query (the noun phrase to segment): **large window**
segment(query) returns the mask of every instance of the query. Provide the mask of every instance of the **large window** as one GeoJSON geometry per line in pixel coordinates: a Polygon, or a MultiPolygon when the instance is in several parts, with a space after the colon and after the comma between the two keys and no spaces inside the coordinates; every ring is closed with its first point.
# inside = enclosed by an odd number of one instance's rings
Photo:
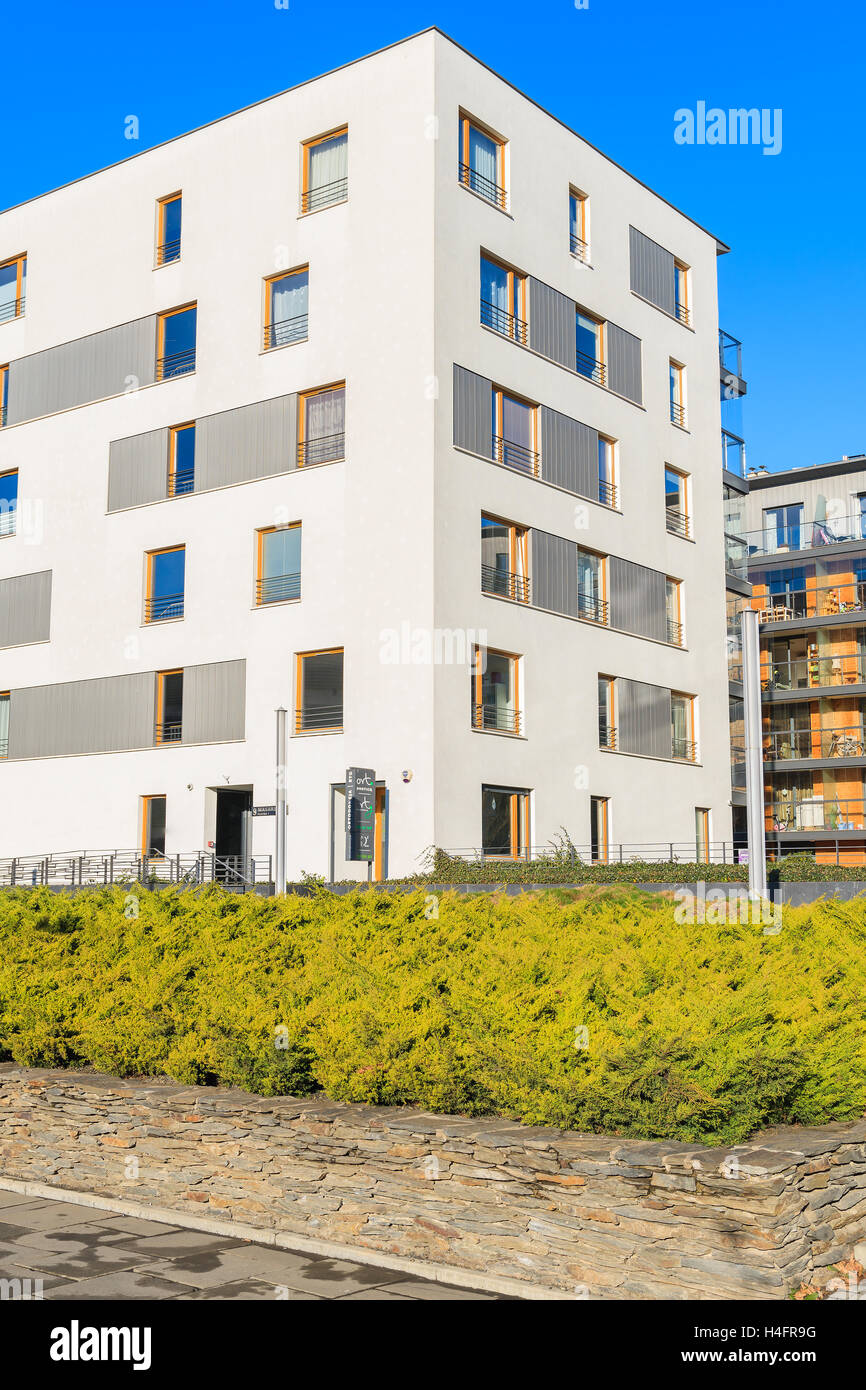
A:
{"type": "Polygon", "coordinates": [[[196,306],[192,305],[160,314],[158,321],[157,380],[162,381],[186,374],[195,370],[196,358],[196,325],[197,313],[196,306]]]}
{"type": "Polygon", "coordinates": [[[510,654],[478,646],[474,650],[473,669],[471,675],[471,722],[473,728],[510,734],[520,734],[522,730],[522,718],[519,694],[519,658],[510,654]]]}
{"type": "Polygon", "coordinates": [[[616,750],[615,691],[615,680],[607,675],[598,675],[598,713],[599,745],[601,749],[616,750]]]}
{"type": "Polygon", "coordinates": [[[145,856],[164,857],[166,841],[166,795],[149,795],[142,797],[142,851],[145,856]]]}
{"type": "Polygon", "coordinates": [[[528,568],[528,528],[482,514],[481,523],[481,586],[483,592],[525,603],[529,601],[530,594],[528,568]]]}
{"type": "Polygon", "coordinates": [[[181,255],[182,204],[182,194],[178,192],[161,199],[158,204],[158,221],[156,259],[157,266],[165,265],[179,260],[181,255]]]}
{"type": "Polygon", "coordinates": [[[307,266],[270,277],[265,280],[265,313],[264,346],[265,350],[305,340],[308,335],[309,270],[307,266]]]}
{"type": "Polygon", "coordinates": [[[343,731],[343,681],[344,659],[343,649],[330,649],[297,655],[295,726],[295,733],[330,733],[343,731]]]}
{"type": "Polygon", "coordinates": [[[513,269],[482,255],[480,263],[480,322],[485,326],[524,345],[527,340],[526,276],[513,269]]]}
{"type": "Polygon", "coordinates": [[[577,555],[578,579],[578,617],[606,625],[608,621],[608,605],[606,597],[606,557],[579,547],[577,555]]]}
{"type": "Polygon", "coordinates": [[[609,798],[594,796],[590,798],[590,850],[592,862],[597,863],[607,863],[609,856],[609,798]]]}
{"type": "Polygon", "coordinates": [[[524,790],[493,786],[482,786],[482,854],[493,857],[530,858],[529,793],[524,790]]]}
{"type": "Polygon", "coordinates": [[[795,551],[800,550],[804,515],[804,507],[802,503],[795,503],[763,510],[765,542],[767,553],[790,550],[795,551]]]}
{"type": "Polygon", "coordinates": [[[569,191],[569,216],[570,252],[583,262],[589,260],[588,198],[573,187],[569,191]]]}
{"type": "Polygon", "coordinates": [[[9,371],[8,364],[0,365],[0,427],[3,427],[6,423],[8,400],[8,389],[9,371]]]}
{"type": "Polygon", "coordinates": [[[348,126],[337,130],[305,142],[302,148],[303,164],[301,206],[302,213],[311,213],[347,199],[348,149],[348,126]]]}
{"type": "Polygon", "coordinates": [[[694,705],[693,696],[671,692],[671,720],[672,758],[692,762],[696,761],[697,755],[695,736],[694,705]]]}
{"type": "Polygon", "coordinates": [[[682,615],[681,582],[666,576],[666,622],[667,642],[680,647],[684,645],[684,635],[682,615]]]}
{"type": "Polygon", "coordinates": [[[675,313],[678,320],[688,326],[691,322],[691,313],[689,299],[689,269],[683,264],[675,260],[674,267],[675,313]]]}
{"type": "Polygon", "coordinates": [[[696,855],[697,862],[710,862],[710,810],[705,808],[695,808],[695,833],[696,855]]]}
{"type": "Polygon", "coordinates": [[[668,532],[685,538],[691,538],[691,520],[689,512],[689,493],[687,476],[670,466],[666,466],[664,471],[666,528],[668,532]]]}
{"type": "Polygon", "coordinates": [[[183,695],[183,670],[174,670],[157,673],[155,743],[159,745],[181,742],[182,737],[183,695]]]}
{"type": "Polygon", "coordinates": [[[173,497],[187,494],[194,491],[195,483],[195,457],[196,429],[195,422],[188,422],[171,428],[169,432],[169,451],[168,496],[173,497]]]}
{"type": "Polygon", "coordinates": [[[341,383],[300,394],[298,406],[298,466],[308,466],[343,459],[345,455],[345,385],[341,383]]]}
{"type": "Polygon", "coordinates": [[[618,507],[618,496],[616,476],[616,442],[599,434],[598,441],[598,500],[601,504],[611,507],[618,507]]]}
{"type": "Polygon", "coordinates": [[[16,522],[18,491],[18,470],[11,470],[0,474],[0,537],[15,535],[16,530],[16,522]]]}
{"type": "Polygon", "coordinates": [[[10,698],[10,692],[0,692],[0,758],[5,758],[8,754],[9,728],[10,698]]]}
{"type": "Polygon", "coordinates": [[[19,317],[24,313],[26,294],[27,255],[20,255],[0,264],[0,323],[19,317]]]}
{"type": "Polygon", "coordinates": [[[465,115],[460,116],[460,155],[458,167],[460,183],[503,210],[507,208],[506,173],[506,144],[503,140],[483,128],[465,115]]]}
{"type": "Polygon", "coordinates": [[[257,534],[257,560],[256,605],[263,606],[300,598],[301,572],[301,523],[296,523],[292,525],[262,529],[257,534]]]}
{"type": "Polygon", "coordinates": [[[604,335],[602,322],[579,309],[576,313],[576,352],[575,365],[577,373],[601,385],[605,385],[606,373],[604,358],[604,335]]]}
{"type": "Polygon", "coordinates": [[[493,459],[519,471],[537,475],[539,470],[538,435],[537,423],[538,411],[535,405],[511,395],[495,387],[492,394],[492,419],[493,459]]]}
{"type": "Polygon", "coordinates": [[[182,618],[184,613],[185,562],[185,546],[148,553],[147,558],[145,613],[145,623],[151,623],[182,618]]]}
{"type": "Polygon", "coordinates": [[[684,429],[686,425],[685,368],[671,359],[669,363],[669,392],[670,418],[671,422],[684,429]]]}

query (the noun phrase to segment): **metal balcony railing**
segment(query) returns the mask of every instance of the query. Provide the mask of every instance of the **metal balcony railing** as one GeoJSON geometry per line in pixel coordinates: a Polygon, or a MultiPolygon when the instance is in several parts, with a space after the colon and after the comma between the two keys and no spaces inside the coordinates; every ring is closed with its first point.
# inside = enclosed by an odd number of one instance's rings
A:
{"type": "Polygon", "coordinates": [[[25,307],[26,296],[0,303],[0,323],[8,321],[23,315],[25,307]]]}
{"type": "Polygon", "coordinates": [[[154,852],[142,854],[140,850],[110,850],[112,851],[35,855],[0,859],[0,886],[29,887],[49,884],[71,888],[139,882],[153,888],[176,885],[187,889],[216,881],[240,890],[273,883],[272,856],[219,856],[213,853],[189,852],[168,855],[154,852]]]}
{"type": "Polygon", "coordinates": [[[480,318],[481,324],[523,345],[527,343],[527,322],[488,301],[481,299],[480,304],[480,318]]]}
{"type": "Polygon", "coordinates": [[[306,340],[308,336],[308,314],[304,313],[290,318],[275,321],[266,325],[264,332],[264,350],[306,340]]]}
{"type": "Polygon", "coordinates": [[[612,751],[616,751],[617,747],[617,730],[614,725],[599,726],[599,748],[612,751]]]}
{"type": "Polygon", "coordinates": [[[719,355],[720,369],[726,373],[734,374],[738,378],[742,378],[742,346],[741,342],[723,330],[719,330],[719,355]]]}
{"type": "Polygon", "coordinates": [[[194,491],[195,472],[194,468],[179,469],[169,473],[169,496],[174,497],[188,494],[194,491]]]}
{"type": "Polygon", "coordinates": [[[866,809],[862,798],[843,799],[832,796],[808,795],[790,798],[778,797],[770,801],[766,809],[768,830],[781,833],[830,832],[851,830],[863,832],[866,827],[866,809]]]}
{"type": "Polygon", "coordinates": [[[666,530],[670,533],[689,539],[691,535],[691,519],[687,513],[677,508],[666,507],[666,530]]]}
{"type": "Polygon", "coordinates": [[[578,349],[575,355],[575,369],[582,376],[602,386],[606,386],[606,367],[603,361],[578,349]]]}
{"type": "Polygon", "coordinates": [[[672,748],[671,755],[672,759],[693,762],[697,762],[697,744],[693,741],[680,737],[672,735],[672,748]]]}
{"type": "Polygon", "coordinates": [[[8,737],[4,738],[0,738],[0,759],[6,758],[8,755],[8,737]]]}
{"type": "Polygon", "coordinates": [[[462,184],[503,210],[507,210],[507,193],[505,189],[479,172],[471,166],[462,162],[458,164],[459,180],[462,184]]]}
{"type": "Polygon", "coordinates": [[[618,504],[618,490],[615,484],[614,484],[599,478],[597,496],[599,503],[612,508],[616,508],[618,504]]]}
{"type": "Polygon", "coordinates": [[[520,711],[515,709],[492,704],[473,705],[472,714],[472,720],[473,728],[478,729],[519,735],[522,731],[522,715],[520,711]]]}
{"type": "Polygon", "coordinates": [[[684,407],[673,399],[670,403],[670,416],[671,422],[680,427],[685,427],[686,416],[684,407]]]}
{"type": "Polygon", "coordinates": [[[331,461],[342,460],[345,455],[345,432],[308,439],[299,443],[297,447],[297,462],[299,467],[310,466],[331,461]]]}
{"type": "Polygon", "coordinates": [[[763,759],[781,761],[807,759],[864,758],[864,733],[862,725],[857,724],[844,727],[771,730],[763,736],[763,759]]]}
{"type": "Polygon", "coordinates": [[[762,677],[762,689],[780,691],[861,684],[866,682],[866,674],[863,664],[857,656],[840,655],[829,657],[802,658],[775,662],[765,668],[762,677]]]}
{"type": "Polygon", "coordinates": [[[196,354],[196,349],[193,347],[157,358],[157,381],[163,381],[190,373],[195,370],[196,354]]]}
{"type": "Polygon", "coordinates": [[[751,558],[762,555],[775,555],[862,541],[866,538],[866,517],[862,512],[844,516],[784,523],[778,526],[770,524],[760,530],[745,533],[744,538],[751,558]]]}
{"type": "Polygon", "coordinates": [[[731,432],[723,429],[721,433],[723,469],[744,478],[746,474],[746,452],[745,441],[731,432]]]}
{"type": "Polygon", "coordinates": [[[689,308],[683,303],[677,301],[675,305],[675,315],[678,321],[686,326],[690,326],[691,322],[691,313],[689,308]]]}
{"type": "Polygon", "coordinates": [[[181,247],[181,238],[177,237],[169,240],[157,246],[157,266],[162,266],[176,261],[180,259],[181,247]]]}
{"type": "Polygon", "coordinates": [[[145,622],[149,623],[162,621],[175,618],[182,618],[184,613],[184,594],[157,596],[148,597],[145,602],[145,622]]]}
{"type": "Polygon", "coordinates": [[[182,739],[182,721],[162,721],[155,724],[155,744],[160,745],[171,743],[179,743],[182,739]]]}
{"type": "Polygon", "coordinates": [[[515,441],[494,435],[492,439],[492,456],[494,460],[518,471],[524,472],[535,476],[539,476],[539,453],[515,441]]]}
{"type": "Polygon", "coordinates": [[[666,622],[667,642],[678,647],[683,647],[683,623],[667,617],[666,622]]]}
{"type": "Polygon", "coordinates": [[[609,619],[609,603],[597,595],[579,588],[577,597],[578,617],[602,625],[608,625],[609,619]]]}
{"type": "Polygon", "coordinates": [[[343,703],[331,705],[319,705],[308,708],[303,707],[295,710],[294,733],[321,732],[325,731],[332,732],[342,731],[343,721],[343,703]]]}
{"type": "Polygon", "coordinates": [[[287,600],[300,598],[301,578],[300,572],[284,575],[263,577],[257,580],[256,589],[256,602],[258,606],[281,602],[287,600]]]}
{"type": "Polygon", "coordinates": [[[347,176],[338,179],[314,188],[303,190],[301,197],[301,209],[302,213],[312,212],[333,204],[346,200],[348,184],[347,176]]]}
{"type": "Polygon", "coordinates": [[[523,603],[528,603],[530,598],[530,581],[527,577],[514,572],[500,570],[493,566],[482,564],[481,569],[481,582],[482,592],[508,598],[523,603]]]}
{"type": "Polygon", "coordinates": [[[16,534],[16,518],[17,508],[15,504],[10,505],[5,503],[0,503],[0,537],[10,536],[16,534]]]}
{"type": "Polygon", "coordinates": [[[572,254],[582,261],[586,261],[588,256],[588,243],[584,240],[574,233],[570,233],[570,249],[572,254]]]}
{"type": "Polygon", "coordinates": [[[815,617],[831,617],[866,613],[866,582],[841,577],[836,583],[801,589],[788,589],[778,594],[753,594],[750,605],[758,611],[760,623],[792,622],[815,617]]]}

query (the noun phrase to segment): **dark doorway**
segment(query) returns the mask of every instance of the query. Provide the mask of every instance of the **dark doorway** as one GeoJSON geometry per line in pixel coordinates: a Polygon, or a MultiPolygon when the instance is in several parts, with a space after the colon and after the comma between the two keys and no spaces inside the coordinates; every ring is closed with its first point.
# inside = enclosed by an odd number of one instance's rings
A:
{"type": "Polygon", "coordinates": [[[252,802],[252,792],[232,789],[217,789],[215,853],[217,859],[216,876],[220,878],[243,877],[244,862],[247,856],[247,834],[248,816],[252,802]]]}

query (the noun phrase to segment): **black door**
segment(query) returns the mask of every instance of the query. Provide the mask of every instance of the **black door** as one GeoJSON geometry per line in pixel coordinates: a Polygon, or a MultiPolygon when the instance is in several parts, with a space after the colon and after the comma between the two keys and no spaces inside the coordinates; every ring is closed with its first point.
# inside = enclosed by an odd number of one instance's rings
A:
{"type": "Polygon", "coordinates": [[[244,859],[246,855],[245,832],[245,815],[251,808],[252,792],[229,789],[217,789],[217,800],[215,852],[217,862],[215,876],[221,879],[239,878],[244,876],[244,859]]]}

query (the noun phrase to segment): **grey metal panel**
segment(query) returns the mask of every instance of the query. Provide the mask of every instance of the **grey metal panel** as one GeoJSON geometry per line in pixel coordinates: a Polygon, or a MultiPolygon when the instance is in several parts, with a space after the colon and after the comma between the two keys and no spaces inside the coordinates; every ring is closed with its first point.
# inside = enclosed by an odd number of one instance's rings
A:
{"type": "Polygon", "coordinates": [[[49,640],[50,634],[52,571],[48,570],[0,580],[0,648],[49,640]]]}
{"type": "Polygon", "coordinates": [[[297,467],[297,395],[289,394],[201,418],[196,421],[195,492],[288,472],[297,467]]]}
{"type": "Polygon", "coordinates": [[[108,512],[145,504],[164,499],[167,495],[168,457],[168,428],[164,428],[110,442],[109,453],[108,512]]]}
{"type": "Polygon", "coordinates": [[[576,306],[575,302],[546,284],[530,277],[529,284],[529,346],[534,350],[571,369],[575,369],[576,353],[576,306]]]}
{"type": "Polygon", "coordinates": [[[671,315],[675,315],[675,259],[672,253],[631,226],[629,230],[630,250],[630,278],[631,289],[671,315]]]}
{"type": "Polygon", "coordinates": [[[578,611],[577,544],[546,532],[532,528],[530,533],[531,541],[530,572],[532,577],[532,605],[575,617],[578,611]]]}
{"type": "Polygon", "coordinates": [[[582,496],[596,499],[598,495],[598,430],[544,406],[541,409],[541,475],[543,479],[582,496]]]}
{"type": "Polygon", "coordinates": [[[8,423],[13,424],[119,394],[155,382],[156,320],[155,315],[111,328],[13,361],[9,367],[8,402],[8,423]]]}
{"type": "Polygon", "coordinates": [[[454,364],[453,377],[453,420],[454,444],[489,458],[492,457],[492,385],[491,381],[454,364]]]}
{"type": "Polygon", "coordinates": [[[188,667],[184,668],[182,738],[184,743],[199,743],[243,739],[245,735],[245,697],[246,663],[243,659],[188,667]]]}
{"type": "Polygon", "coordinates": [[[12,690],[10,695],[9,758],[30,758],[117,751],[148,747],[154,745],[155,691],[155,672],[145,672],[12,690]]]}
{"type": "Polygon", "coordinates": [[[608,322],[606,330],[607,346],[607,383],[610,389],[638,404],[642,403],[641,340],[613,323],[608,322]]]}
{"type": "Polygon", "coordinates": [[[611,555],[608,560],[609,582],[609,613],[611,626],[620,630],[662,641],[667,638],[665,575],[647,567],[611,555]]]}
{"type": "Polygon", "coordinates": [[[645,683],[619,678],[616,682],[616,715],[618,748],[622,751],[670,759],[672,755],[671,693],[668,689],[645,683]]]}

